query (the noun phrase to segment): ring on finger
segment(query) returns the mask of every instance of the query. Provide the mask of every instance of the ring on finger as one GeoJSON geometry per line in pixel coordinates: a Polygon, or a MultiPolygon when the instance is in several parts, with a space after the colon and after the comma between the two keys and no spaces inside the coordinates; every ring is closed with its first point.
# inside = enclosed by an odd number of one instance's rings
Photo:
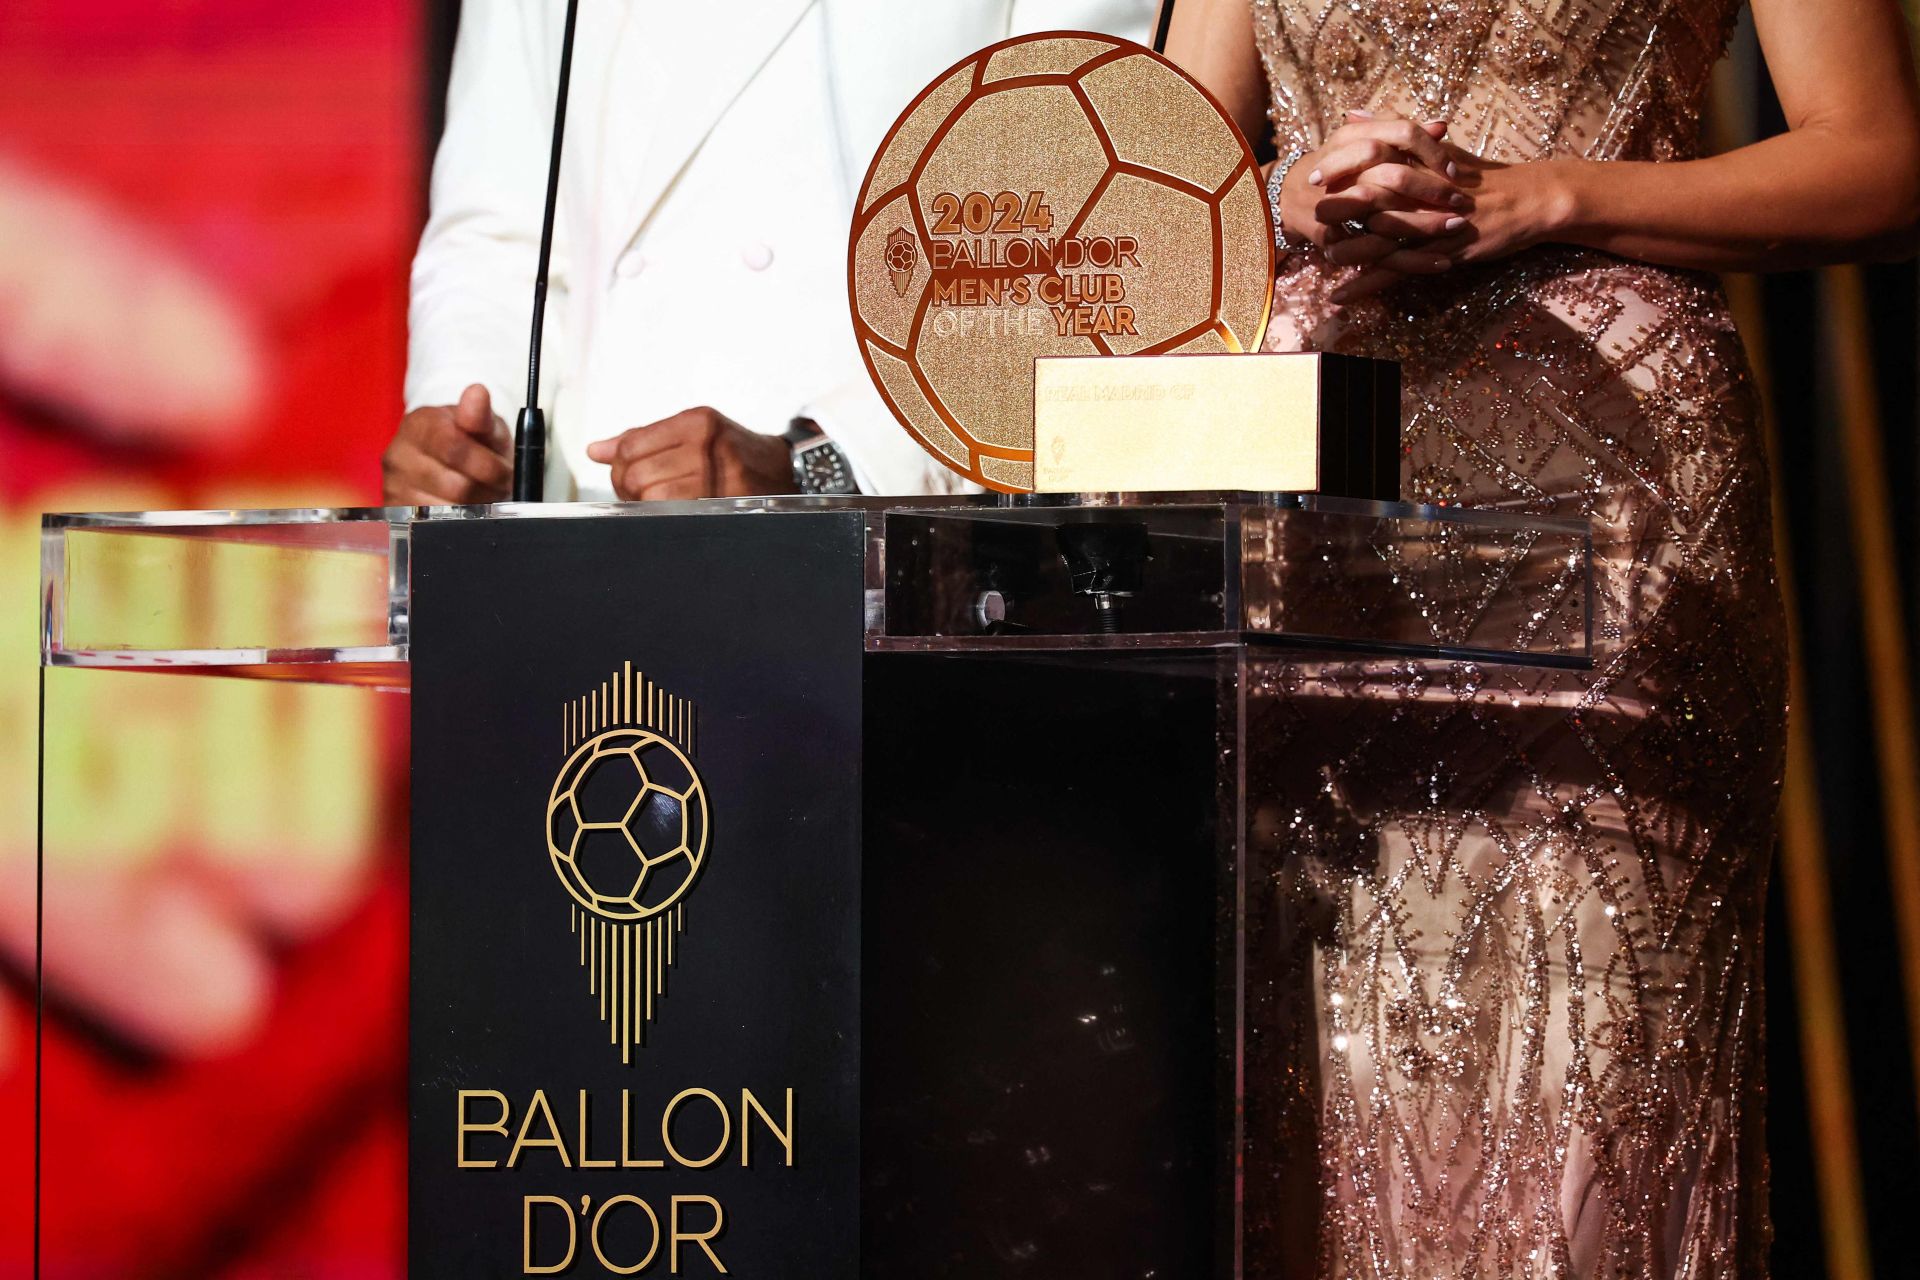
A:
{"type": "Polygon", "coordinates": [[[1370,234],[1364,221],[1353,218],[1343,220],[1338,224],[1349,238],[1358,238],[1370,234]]]}

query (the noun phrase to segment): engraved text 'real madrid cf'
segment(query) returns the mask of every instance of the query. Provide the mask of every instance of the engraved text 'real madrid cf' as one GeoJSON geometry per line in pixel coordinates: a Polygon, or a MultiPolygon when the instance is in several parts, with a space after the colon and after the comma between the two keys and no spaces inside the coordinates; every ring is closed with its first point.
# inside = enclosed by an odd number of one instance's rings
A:
{"type": "Polygon", "coordinates": [[[859,492],[844,452],[821,432],[816,424],[805,418],[795,418],[783,436],[792,450],[793,474],[797,490],[804,494],[851,494],[859,492]]]}

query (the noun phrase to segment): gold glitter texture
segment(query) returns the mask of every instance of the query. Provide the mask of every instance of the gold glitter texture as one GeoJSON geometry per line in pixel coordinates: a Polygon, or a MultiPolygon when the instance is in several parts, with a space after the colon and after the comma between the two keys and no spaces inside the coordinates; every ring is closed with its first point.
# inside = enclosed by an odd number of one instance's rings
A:
{"type": "Polygon", "coordinates": [[[1095,117],[1101,121],[1117,158],[1122,164],[1142,166],[1211,194],[1225,184],[1242,164],[1242,146],[1237,131],[1218,130],[1215,105],[1191,82],[1157,73],[1149,57],[1136,56],[1105,63],[1080,77],[1080,85],[1095,117]]]}
{"type": "Polygon", "coordinates": [[[1215,336],[1227,350],[1259,349],[1261,333],[1265,331],[1273,287],[1272,269],[1258,256],[1225,254],[1226,247],[1245,243],[1257,236],[1271,236],[1271,223],[1264,183],[1258,170],[1244,170],[1215,201],[1219,225],[1215,234],[1223,252],[1220,265],[1221,294],[1216,311],[1225,318],[1259,314],[1260,323],[1251,334],[1223,325],[1215,336]],[[1239,345],[1244,339],[1249,345],[1243,348],[1239,345]],[[1230,337],[1232,346],[1224,344],[1230,337]]]}
{"type": "Polygon", "coordinates": [[[1081,230],[1088,236],[1137,235],[1143,264],[1129,279],[1129,297],[1141,332],[1135,337],[1116,335],[1094,343],[1105,354],[1130,354],[1164,344],[1168,335],[1191,336],[1213,327],[1216,310],[1217,273],[1197,274],[1190,269],[1188,254],[1214,243],[1212,202],[1128,172],[1114,176],[1086,214],[1081,230]]]}
{"type": "Polygon", "coordinates": [[[1015,77],[1050,74],[1070,74],[1095,57],[1109,53],[1115,48],[1116,41],[1104,37],[1062,36],[1020,40],[1001,48],[989,57],[980,78],[984,85],[1015,77]]]}
{"type": "Polygon", "coordinates": [[[855,306],[878,339],[897,350],[906,347],[917,312],[917,303],[931,276],[931,267],[925,252],[916,252],[914,270],[905,293],[895,285],[888,253],[889,242],[899,228],[911,232],[915,225],[912,198],[904,191],[875,211],[856,238],[853,253],[863,260],[884,262],[888,269],[862,273],[854,279],[855,306]]]}
{"type": "Polygon", "coordinates": [[[976,69],[969,63],[953,68],[930,86],[893,127],[893,131],[876,156],[864,187],[859,207],[864,218],[874,200],[890,196],[909,182],[914,166],[940,126],[949,118],[974,88],[976,69]]]}

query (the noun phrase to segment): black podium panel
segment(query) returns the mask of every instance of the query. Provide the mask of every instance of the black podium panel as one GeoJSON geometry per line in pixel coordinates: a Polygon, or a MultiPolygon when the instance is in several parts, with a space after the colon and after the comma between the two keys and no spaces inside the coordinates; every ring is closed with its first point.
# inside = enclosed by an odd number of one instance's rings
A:
{"type": "Polygon", "coordinates": [[[863,524],[857,513],[798,513],[737,518],[451,522],[416,528],[412,557],[413,743],[410,1275],[419,1278],[544,1274],[714,1275],[823,1277],[855,1274],[858,1237],[858,988],[863,524]]]}
{"type": "Polygon", "coordinates": [[[1214,1275],[1225,1228],[1231,1084],[1219,1034],[1224,973],[1217,754],[1219,662],[1213,654],[865,654],[861,524],[837,514],[445,524],[417,530],[412,566],[414,639],[411,1254],[413,1275],[737,1275],[757,1277],[1214,1275]]]}
{"type": "Polygon", "coordinates": [[[1136,657],[1112,652],[996,658],[938,655],[870,656],[867,662],[863,956],[863,1276],[966,1280],[1218,1276],[1229,1257],[1231,1116],[1230,1015],[1232,929],[1216,930],[1222,884],[1216,702],[1221,658],[1208,653],[1136,657]]]}

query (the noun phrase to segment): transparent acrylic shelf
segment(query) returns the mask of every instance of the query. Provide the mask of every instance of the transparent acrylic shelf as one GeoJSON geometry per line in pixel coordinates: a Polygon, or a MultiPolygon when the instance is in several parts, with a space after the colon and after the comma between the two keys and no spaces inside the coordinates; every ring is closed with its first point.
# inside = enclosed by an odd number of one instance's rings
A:
{"type": "Polygon", "coordinates": [[[404,689],[408,686],[410,530],[423,521],[781,516],[837,513],[865,527],[867,648],[871,651],[1004,653],[1115,649],[1184,650],[1279,646],[1350,653],[1573,667],[1589,665],[1591,646],[1591,538],[1585,524],[1495,512],[1288,495],[1097,495],[933,499],[767,498],[643,504],[505,504],[489,507],[299,509],[56,514],[43,517],[41,575],[42,665],[223,675],[404,689]]]}

